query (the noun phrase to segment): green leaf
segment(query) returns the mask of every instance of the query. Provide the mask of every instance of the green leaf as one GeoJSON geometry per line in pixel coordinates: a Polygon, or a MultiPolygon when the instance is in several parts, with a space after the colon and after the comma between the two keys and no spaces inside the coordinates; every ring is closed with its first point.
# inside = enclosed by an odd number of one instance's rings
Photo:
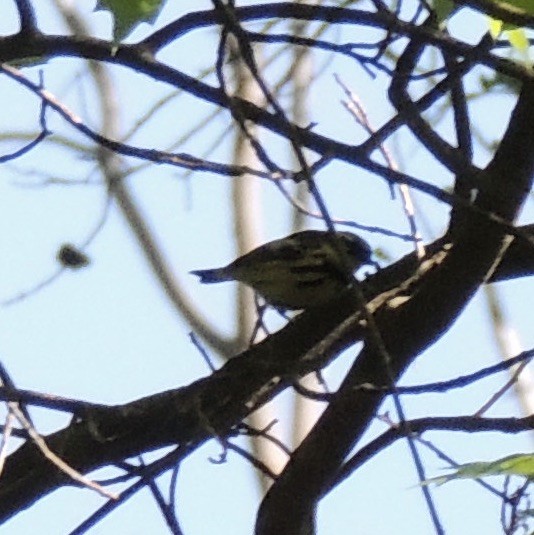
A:
{"type": "MultiPolygon", "coordinates": [[[[495,39],[502,34],[506,37],[514,49],[525,54],[529,47],[529,42],[525,30],[513,24],[508,23],[489,17],[489,27],[491,36],[495,39]]],[[[534,0],[509,0],[503,4],[513,8],[515,8],[526,15],[534,15],[534,0]]]]}
{"type": "Polygon", "coordinates": [[[443,23],[452,13],[456,9],[455,3],[451,0],[434,0],[432,3],[432,7],[436,15],[439,24],[443,23]]]}
{"type": "Polygon", "coordinates": [[[530,479],[534,478],[534,454],[516,454],[491,462],[478,462],[465,464],[460,466],[457,471],[446,475],[426,480],[424,484],[434,483],[441,484],[457,479],[473,479],[490,476],[501,475],[514,475],[523,476],[530,479]]]}
{"type": "Polygon", "coordinates": [[[144,22],[153,23],[161,10],[164,0],[98,0],[95,11],[99,10],[110,11],[114,19],[114,29],[113,33],[115,42],[119,42],[125,38],[139,23],[144,22]]]}
{"type": "Polygon", "coordinates": [[[506,3],[511,5],[519,9],[524,11],[526,14],[530,15],[534,14],[534,0],[507,0],[507,2],[506,3]]]}
{"type": "Polygon", "coordinates": [[[511,45],[517,50],[521,52],[526,52],[529,46],[529,41],[525,31],[523,28],[515,28],[517,29],[510,30],[505,33],[511,45]]]}
{"type": "Polygon", "coordinates": [[[491,36],[494,40],[498,38],[502,31],[503,27],[503,23],[502,21],[490,18],[489,23],[489,29],[491,36]]]}
{"type": "Polygon", "coordinates": [[[494,463],[490,463],[490,465],[494,465],[503,473],[511,475],[521,475],[530,478],[534,477],[534,454],[517,454],[502,459],[494,463]]]}
{"type": "Polygon", "coordinates": [[[506,23],[502,21],[494,19],[489,19],[489,30],[493,39],[497,39],[501,34],[508,39],[513,48],[522,53],[526,53],[529,47],[529,41],[524,28],[520,28],[514,25],[506,23]]]}

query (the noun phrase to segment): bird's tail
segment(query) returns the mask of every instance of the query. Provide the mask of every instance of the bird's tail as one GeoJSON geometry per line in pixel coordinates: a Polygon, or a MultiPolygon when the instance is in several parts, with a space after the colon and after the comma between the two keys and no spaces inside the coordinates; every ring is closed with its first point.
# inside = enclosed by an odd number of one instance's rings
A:
{"type": "Polygon", "coordinates": [[[190,273],[199,277],[201,283],[214,283],[232,280],[224,268],[214,268],[216,269],[196,270],[190,272],[190,273]]]}

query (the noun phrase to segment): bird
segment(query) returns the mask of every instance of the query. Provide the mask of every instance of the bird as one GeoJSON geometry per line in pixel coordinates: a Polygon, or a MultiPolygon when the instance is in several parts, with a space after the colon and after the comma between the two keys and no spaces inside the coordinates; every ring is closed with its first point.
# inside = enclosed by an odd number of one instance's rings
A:
{"type": "Polygon", "coordinates": [[[227,281],[238,281],[247,285],[261,295],[268,304],[280,310],[297,310],[317,307],[335,298],[338,294],[352,283],[354,271],[365,265],[379,266],[372,258],[372,250],[368,243],[354,233],[343,231],[304,230],[264,244],[241,256],[227,265],[220,268],[196,270],[189,272],[200,278],[200,282],[209,284],[227,281]]]}

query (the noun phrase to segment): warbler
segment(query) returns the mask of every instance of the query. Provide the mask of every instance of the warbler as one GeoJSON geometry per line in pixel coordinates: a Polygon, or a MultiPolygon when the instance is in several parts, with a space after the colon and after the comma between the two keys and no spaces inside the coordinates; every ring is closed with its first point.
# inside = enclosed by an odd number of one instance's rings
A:
{"type": "Polygon", "coordinates": [[[196,270],[190,273],[199,276],[202,283],[215,283],[227,281],[239,281],[251,287],[271,305],[280,309],[305,309],[320,305],[334,298],[351,283],[352,273],[360,267],[367,264],[379,265],[371,259],[372,251],[368,243],[351,232],[332,232],[315,230],[305,230],[265,244],[238,258],[226,266],[214,269],[196,270]]]}

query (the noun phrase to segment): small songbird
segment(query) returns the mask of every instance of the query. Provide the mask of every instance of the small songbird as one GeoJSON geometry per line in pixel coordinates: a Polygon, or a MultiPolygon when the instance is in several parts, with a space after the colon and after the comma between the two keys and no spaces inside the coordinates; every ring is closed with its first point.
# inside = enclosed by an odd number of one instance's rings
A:
{"type": "Polygon", "coordinates": [[[213,269],[191,271],[200,278],[201,283],[214,283],[226,281],[239,281],[251,287],[265,299],[267,303],[281,309],[305,309],[324,304],[335,297],[351,283],[353,272],[364,265],[379,265],[371,259],[372,251],[367,242],[351,232],[338,232],[334,234],[328,231],[306,230],[267,243],[238,258],[226,266],[213,269]]]}

